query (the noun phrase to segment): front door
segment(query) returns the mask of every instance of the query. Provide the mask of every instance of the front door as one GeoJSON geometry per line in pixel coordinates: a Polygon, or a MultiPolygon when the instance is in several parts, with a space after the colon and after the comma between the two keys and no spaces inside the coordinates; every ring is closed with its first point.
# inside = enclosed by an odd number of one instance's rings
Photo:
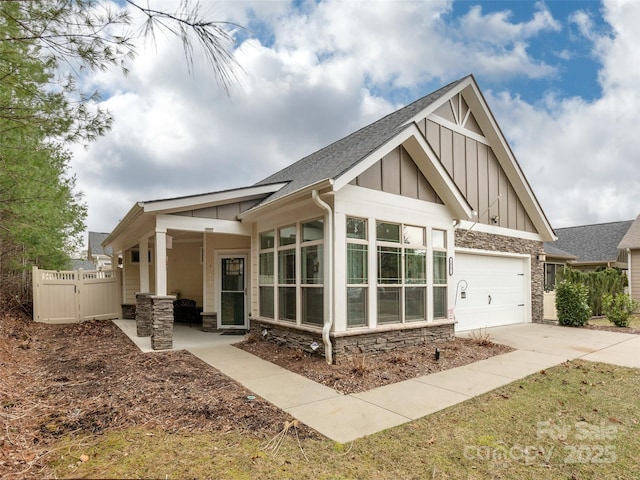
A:
{"type": "Polygon", "coordinates": [[[245,272],[246,260],[247,256],[237,255],[232,256],[224,256],[220,257],[220,288],[218,324],[218,328],[247,328],[246,317],[246,277],[245,272]]]}

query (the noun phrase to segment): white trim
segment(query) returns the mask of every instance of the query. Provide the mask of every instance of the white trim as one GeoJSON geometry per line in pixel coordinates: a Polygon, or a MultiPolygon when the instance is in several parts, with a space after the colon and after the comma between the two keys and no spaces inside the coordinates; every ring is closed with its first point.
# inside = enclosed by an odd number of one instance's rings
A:
{"type": "Polygon", "coordinates": [[[214,249],[214,255],[215,259],[214,270],[217,319],[217,329],[229,329],[248,328],[248,317],[250,297],[250,267],[249,263],[250,255],[250,250],[243,249],[239,250],[231,249],[214,249]],[[244,276],[245,282],[244,305],[244,323],[242,326],[234,325],[222,325],[221,297],[222,275],[221,260],[225,258],[244,258],[244,276]]]}
{"type": "Polygon", "coordinates": [[[464,230],[476,231],[486,233],[500,235],[509,237],[535,241],[545,241],[540,234],[536,233],[496,226],[462,220],[457,228],[464,230]]]}
{"type": "Polygon", "coordinates": [[[277,209],[283,206],[287,207],[295,203],[301,199],[306,200],[310,199],[312,190],[317,190],[322,194],[327,193],[323,190],[333,187],[334,183],[333,179],[326,178],[313,184],[302,187],[287,194],[273,200],[269,200],[246,211],[241,213],[237,216],[238,220],[245,221],[253,221],[257,219],[262,220],[265,209],[270,210],[273,208],[277,209]]]}
{"type": "Polygon", "coordinates": [[[251,236],[251,226],[234,220],[229,220],[211,219],[196,217],[189,217],[177,215],[163,214],[156,215],[156,227],[160,228],[187,231],[196,232],[222,233],[247,236],[251,236]]]}
{"type": "Polygon", "coordinates": [[[157,212],[168,213],[186,210],[190,210],[210,207],[218,205],[231,203],[248,200],[262,196],[262,195],[274,193],[286,185],[286,183],[273,184],[256,186],[189,196],[160,200],[155,200],[139,203],[143,208],[145,213],[152,213],[157,212]]]}
{"type": "MultiPolygon", "coordinates": [[[[531,255],[518,253],[497,251],[478,249],[469,248],[463,247],[455,247],[454,250],[456,254],[467,254],[488,256],[503,257],[508,257],[526,259],[531,259],[531,255]]],[[[455,276],[455,270],[454,273],[455,276]]]]}
{"type": "MultiPolygon", "coordinates": [[[[467,129],[461,125],[456,124],[452,122],[433,113],[427,117],[427,120],[430,120],[439,125],[455,132],[463,135],[479,142],[487,146],[491,147],[489,141],[486,137],[467,129]]],[[[471,112],[470,108],[467,112],[467,117],[471,112]]]]}
{"type": "Polygon", "coordinates": [[[407,151],[422,173],[448,208],[452,210],[455,217],[471,219],[473,210],[455,184],[429,145],[416,125],[412,124],[395,137],[368,156],[335,180],[334,190],[340,190],[344,188],[358,176],[363,173],[386,155],[399,146],[403,146],[407,151]]]}

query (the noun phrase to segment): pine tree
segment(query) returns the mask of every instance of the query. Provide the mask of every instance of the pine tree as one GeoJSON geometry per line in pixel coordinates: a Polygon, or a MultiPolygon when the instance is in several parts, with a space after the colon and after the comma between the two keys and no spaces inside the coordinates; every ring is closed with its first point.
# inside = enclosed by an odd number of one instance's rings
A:
{"type": "Polygon", "coordinates": [[[203,49],[219,85],[227,92],[237,79],[231,49],[233,42],[227,28],[237,26],[200,19],[198,5],[183,0],[175,12],[158,11],[126,0],[127,7],[140,11],[146,19],[143,30],[134,28],[129,10],[102,0],[0,0],[0,296],[22,294],[29,289],[22,274],[34,265],[48,269],[67,268],[71,254],[80,242],[87,209],[75,187],[75,177],[69,169],[70,155],[68,147],[73,142],[89,143],[109,131],[113,121],[107,112],[90,108],[90,101],[99,97],[99,92],[85,93],[78,86],[78,79],[84,71],[121,68],[125,74],[136,53],[134,40],[140,36],[152,36],[157,28],[176,35],[183,44],[187,62],[193,62],[194,42],[203,49]]]}

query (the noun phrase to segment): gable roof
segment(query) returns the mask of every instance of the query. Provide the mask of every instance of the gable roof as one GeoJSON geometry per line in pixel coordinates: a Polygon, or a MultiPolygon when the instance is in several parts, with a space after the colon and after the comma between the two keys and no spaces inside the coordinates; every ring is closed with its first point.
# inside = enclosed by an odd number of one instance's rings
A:
{"type": "Polygon", "coordinates": [[[88,232],[88,254],[89,258],[95,255],[103,255],[110,256],[112,255],[112,251],[111,247],[103,247],[102,243],[109,235],[109,233],[95,232],[88,232]]]}
{"type": "Polygon", "coordinates": [[[640,214],[633,222],[620,242],[618,246],[619,249],[635,249],[640,248],[640,214]]]}
{"type": "MultiPolygon", "coordinates": [[[[618,246],[632,224],[632,220],[571,227],[555,229],[558,240],[552,243],[553,247],[570,253],[577,257],[575,261],[579,263],[584,262],[615,262],[618,255],[618,246]]],[[[545,251],[547,251],[547,245],[545,242],[545,251]]]]}
{"type": "MultiPolygon", "coordinates": [[[[422,136],[416,122],[435,111],[454,94],[463,93],[469,106],[474,112],[502,167],[537,231],[544,241],[555,239],[553,230],[486,102],[472,74],[467,75],[351,134],[319,150],[255,184],[259,185],[280,182],[287,183],[284,187],[266,198],[253,208],[259,210],[265,205],[294,193],[303,191],[328,180],[336,191],[351,180],[354,172],[360,171],[366,162],[379,160],[378,156],[385,148],[397,144],[399,139],[406,148],[407,143],[418,143],[410,154],[416,153],[427,158],[430,162],[422,162],[437,179],[441,187],[437,193],[459,219],[472,220],[473,210],[448,173],[434,163],[434,159],[440,160],[422,136]]],[[[242,218],[254,215],[251,208],[242,218]]],[[[430,182],[436,179],[427,176],[430,182]]]]}
{"type": "Polygon", "coordinates": [[[570,260],[576,260],[577,256],[559,248],[554,245],[557,242],[544,242],[544,251],[548,257],[553,257],[565,259],[570,260]]]}
{"type": "Polygon", "coordinates": [[[256,185],[283,182],[288,182],[287,185],[266,199],[263,203],[267,203],[326,179],[336,179],[380,147],[412,125],[408,122],[420,112],[445,95],[471,76],[467,76],[451,83],[426,96],[335,142],[319,150],[272,175],[256,183],[256,185]]]}

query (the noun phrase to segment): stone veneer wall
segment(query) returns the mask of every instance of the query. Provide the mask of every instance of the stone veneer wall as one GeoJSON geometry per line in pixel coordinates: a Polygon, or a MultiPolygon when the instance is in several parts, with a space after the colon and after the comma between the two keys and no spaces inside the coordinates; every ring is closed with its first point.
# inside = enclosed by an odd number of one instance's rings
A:
{"type": "Polygon", "coordinates": [[[121,305],[122,311],[122,318],[125,319],[136,319],[136,305],[134,304],[123,304],[121,305]]]}
{"type": "Polygon", "coordinates": [[[524,254],[531,255],[531,318],[533,322],[539,323],[543,322],[544,269],[544,262],[538,261],[537,256],[543,253],[543,242],[480,232],[471,230],[464,230],[460,229],[455,231],[455,246],[467,248],[501,252],[524,254]]]}
{"type": "Polygon", "coordinates": [[[217,332],[217,312],[202,312],[201,314],[202,320],[202,324],[201,329],[205,332],[217,332]]]}
{"type": "MultiPolygon", "coordinates": [[[[373,354],[394,350],[400,350],[406,347],[421,345],[429,345],[453,339],[454,335],[454,322],[440,322],[427,325],[417,326],[408,325],[403,328],[386,329],[377,331],[368,331],[361,333],[331,334],[331,339],[334,363],[338,364],[351,361],[354,355],[363,354],[373,354]]],[[[250,331],[259,338],[284,346],[324,356],[324,345],[321,332],[301,330],[294,327],[257,320],[251,320],[250,331]],[[315,341],[319,346],[315,352],[311,346],[315,341]],[[267,330],[267,336],[263,335],[263,330],[267,330]]]]}
{"type": "Polygon", "coordinates": [[[153,350],[164,350],[171,349],[173,345],[173,326],[174,322],[173,309],[173,303],[177,297],[173,296],[150,296],[151,302],[152,323],[151,346],[153,350]]]}
{"type": "Polygon", "coordinates": [[[136,313],[135,317],[136,321],[137,337],[147,337],[152,335],[152,324],[151,301],[151,294],[147,293],[136,293],[136,313]]]}

